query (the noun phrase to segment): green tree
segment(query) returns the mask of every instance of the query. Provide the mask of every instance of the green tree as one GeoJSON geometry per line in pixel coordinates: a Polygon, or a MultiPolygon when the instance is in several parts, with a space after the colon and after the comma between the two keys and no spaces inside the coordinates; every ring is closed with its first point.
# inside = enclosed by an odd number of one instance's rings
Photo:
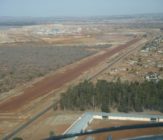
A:
{"type": "Polygon", "coordinates": [[[14,137],[13,140],[23,140],[23,138],[19,137],[14,137]]]}
{"type": "Polygon", "coordinates": [[[103,102],[101,106],[101,110],[102,112],[106,112],[106,113],[110,112],[109,108],[107,104],[108,103],[103,102]]]}
{"type": "Polygon", "coordinates": [[[54,131],[50,131],[49,133],[49,137],[55,136],[55,132],[54,131]]]}

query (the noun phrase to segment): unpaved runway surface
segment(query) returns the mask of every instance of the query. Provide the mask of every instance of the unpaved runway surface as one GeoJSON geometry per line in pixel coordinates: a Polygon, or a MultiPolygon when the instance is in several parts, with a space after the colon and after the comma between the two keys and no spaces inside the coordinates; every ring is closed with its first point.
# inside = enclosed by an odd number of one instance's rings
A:
{"type": "Polygon", "coordinates": [[[45,78],[42,80],[34,84],[33,85],[33,86],[28,88],[24,90],[24,93],[15,97],[13,97],[0,104],[0,112],[12,112],[17,110],[18,109],[19,109],[33,100],[39,97],[49,93],[49,92],[58,88],[62,86],[72,80],[73,80],[79,76],[84,72],[95,66],[101,62],[105,59],[111,57],[111,56],[125,48],[126,48],[139,41],[141,39],[134,39],[123,45],[119,45],[118,47],[114,48],[111,50],[107,51],[104,53],[100,55],[98,55],[89,59],[62,73],[45,78]]]}

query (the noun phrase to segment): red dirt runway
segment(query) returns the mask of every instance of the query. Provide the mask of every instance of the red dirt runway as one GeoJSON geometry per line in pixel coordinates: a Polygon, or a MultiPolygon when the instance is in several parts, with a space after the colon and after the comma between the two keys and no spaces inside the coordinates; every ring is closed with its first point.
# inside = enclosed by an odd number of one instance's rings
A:
{"type": "Polygon", "coordinates": [[[111,57],[112,56],[118,52],[126,48],[139,41],[141,39],[137,39],[137,38],[130,41],[124,45],[120,45],[113,49],[105,52],[104,54],[98,55],[85,61],[84,61],[76,66],[62,73],[45,78],[42,80],[32,85],[34,86],[27,88],[26,88],[22,94],[15,97],[13,97],[0,104],[0,112],[12,112],[17,110],[18,109],[19,109],[33,100],[39,97],[49,93],[49,92],[58,88],[62,86],[72,80],[73,80],[79,76],[84,72],[95,66],[107,58],[111,57]]]}

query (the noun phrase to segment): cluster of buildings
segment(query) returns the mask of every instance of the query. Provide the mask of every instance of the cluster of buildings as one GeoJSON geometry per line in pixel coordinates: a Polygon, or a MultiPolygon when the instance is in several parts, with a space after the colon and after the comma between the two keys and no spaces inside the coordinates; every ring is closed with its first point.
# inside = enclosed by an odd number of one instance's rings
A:
{"type": "MultiPolygon", "coordinates": [[[[162,54],[163,53],[162,49],[162,45],[161,47],[160,45],[163,40],[163,36],[159,36],[157,37],[152,41],[148,43],[142,48],[141,52],[143,53],[147,53],[151,51],[155,51],[159,54],[162,54]]],[[[150,81],[158,82],[160,79],[160,74],[157,72],[149,72],[144,76],[145,80],[150,81]]],[[[149,65],[153,66],[159,69],[160,70],[162,69],[163,71],[163,62],[161,62],[161,57],[160,60],[156,62],[153,58],[151,59],[149,60],[148,58],[148,65],[149,65]]],[[[146,63],[145,67],[147,65],[146,63]]],[[[159,55],[158,56],[159,58],[159,55]]]]}
{"type": "Polygon", "coordinates": [[[157,37],[152,41],[146,44],[141,51],[142,52],[148,52],[153,50],[157,50],[157,48],[158,48],[160,44],[163,39],[163,36],[159,36],[157,37]]]}
{"type": "Polygon", "coordinates": [[[145,79],[148,81],[159,82],[159,78],[160,80],[159,75],[159,74],[155,72],[150,72],[145,75],[145,79]]]}
{"type": "Polygon", "coordinates": [[[42,25],[41,27],[41,25],[34,28],[33,33],[33,34],[42,35],[70,35],[77,34],[81,33],[82,29],[80,26],[63,25],[61,24],[55,24],[53,25],[42,25]]]}

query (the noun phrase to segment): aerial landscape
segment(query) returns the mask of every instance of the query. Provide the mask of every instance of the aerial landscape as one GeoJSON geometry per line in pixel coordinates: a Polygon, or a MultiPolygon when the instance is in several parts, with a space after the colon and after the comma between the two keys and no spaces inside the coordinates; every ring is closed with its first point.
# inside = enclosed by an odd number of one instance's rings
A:
{"type": "Polygon", "coordinates": [[[124,2],[117,3],[112,0],[95,0],[94,4],[92,0],[75,2],[75,0],[70,0],[69,3],[64,0],[60,2],[50,0],[38,2],[38,0],[33,1],[17,0],[13,3],[8,0],[0,2],[0,139],[5,140],[58,140],[62,139],[73,140],[127,140],[132,139],[136,140],[143,139],[163,139],[163,11],[161,7],[162,0],[151,0],[150,4],[146,6],[147,0],[138,1],[130,0],[124,0],[124,2]],[[39,5],[37,11],[34,7],[39,5]]]}

